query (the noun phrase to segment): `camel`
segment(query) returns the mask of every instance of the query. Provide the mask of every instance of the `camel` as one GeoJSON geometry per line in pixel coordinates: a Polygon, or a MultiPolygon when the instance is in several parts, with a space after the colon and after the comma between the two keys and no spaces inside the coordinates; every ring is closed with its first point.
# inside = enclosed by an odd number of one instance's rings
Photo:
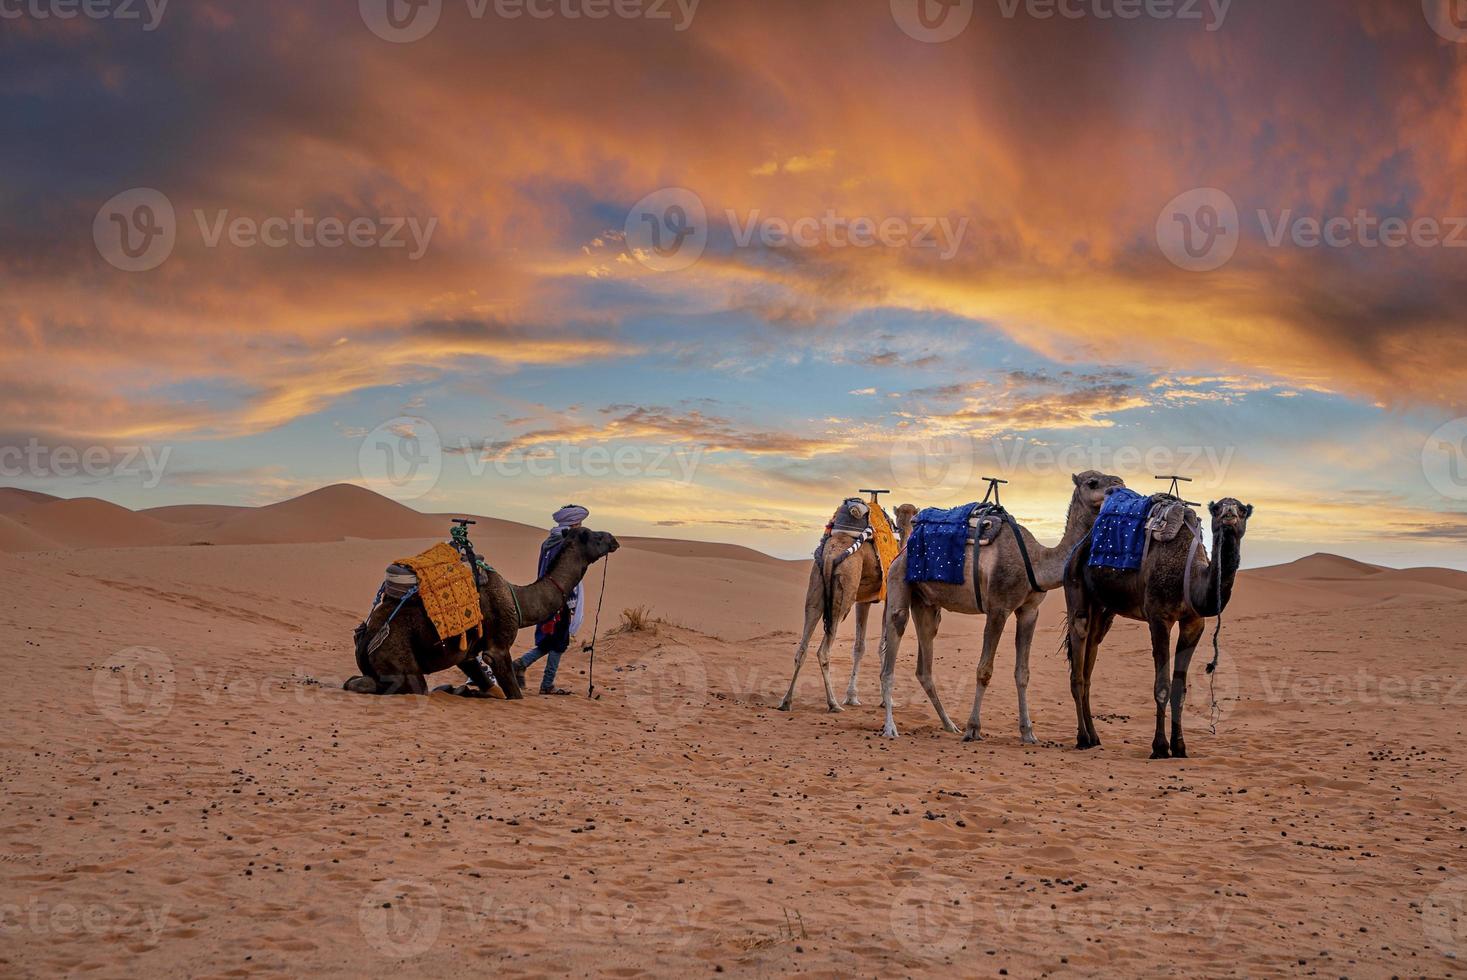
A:
{"type": "MultiPolygon", "coordinates": [[[[497,680],[510,700],[524,697],[511,662],[511,648],[520,629],[552,619],[592,563],[620,548],[617,539],[609,533],[580,528],[567,537],[566,544],[545,575],[530,586],[514,586],[496,571],[490,570],[487,583],[479,586],[480,604],[484,615],[486,652],[497,680]]],[[[427,694],[426,675],[457,666],[471,678],[481,697],[492,686],[475,649],[466,653],[441,642],[421,603],[410,600],[391,621],[387,639],[371,653],[359,646],[356,659],[362,674],[346,681],[344,689],[365,694],[427,694]]],[[[373,637],[392,613],[397,602],[383,602],[370,615],[365,636],[373,637]]]]}
{"type": "Polygon", "coordinates": [[[1077,748],[1082,750],[1100,746],[1090,705],[1091,681],[1099,647],[1117,616],[1149,623],[1155,668],[1154,695],[1157,712],[1151,759],[1187,758],[1182,719],[1190,661],[1205,629],[1205,617],[1218,617],[1228,604],[1241,558],[1241,542],[1254,508],[1231,497],[1209,504],[1213,530],[1213,553],[1210,561],[1200,547],[1201,524],[1189,510],[1188,534],[1178,534],[1172,541],[1153,541],[1139,571],[1089,567],[1089,547],[1080,548],[1068,564],[1065,582],[1069,626],[1065,640],[1071,668],[1071,687],[1078,718],[1077,748]],[[1171,629],[1180,623],[1170,683],[1168,679],[1171,629]],[[1172,708],[1171,741],[1164,736],[1164,722],[1168,700],[1172,708]]]}
{"type": "Polygon", "coordinates": [[[983,604],[979,609],[975,593],[972,544],[968,545],[963,585],[931,582],[907,583],[905,550],[888,572],[888,593],[882,643],[882,697],[886,713],[883,736],[897,738],[891,695],[895,662],[909,617],[916,621],[918,645],[916,674],[946,732],[959,732],[942,706],[932,675],[933,644],[943,610],[970,615],[985,614],[983,650],[977,669],[975,698],[963,737],[964,742],[981,740],[981,706],[992,675],[997,648],[1010,615],[1017,617],[1015,679],[1018,693],[1020,737],[1023,744],[1036,744],[1027,698],[1030,651],[1041,604],[1047,592],[1061,586],[1067,557],[1091,530],[1108,491],[1125,484],[1121,478],[1091,470],[1072,476],[1074,487],[1063,536],[1054,548],[1043,547],[1023,526],[1018,527],[1031,560],[1037,592],[1032,586],[1013,532],[1002,528],[993,544],[980,548],[983,604]]]}
{"type": "MultiPolygon", "coordinates": [[[[836,560],[859,541],[856,534],[838,529],[840,524],[854,524],[865,528],[869,515],[869,505],[853,497],[838,509],[832,519],[832,531],[825,541],[819,559],[813,564],[807,590],[803,633],[795,654],[794,667],[789,689],[778,710],[791,711],[796,682],[817,624],[824,623],[824,635],[817,654],[822,673],[829,712],[844,710],[836,703],[829,673],[829,651],[836,630],[854,607],[856,613],[852,668],[844,703],[848,706],[860,706],[857,690],[858,669],[864,654],[869,614],[881,591],[882,572],[874,542],[867,540],[855,554],[835,565],[836,560]]],[[[899,543],[904,544],[917,509],[910,503],[896,508],[896,527],[899,543]]]]}

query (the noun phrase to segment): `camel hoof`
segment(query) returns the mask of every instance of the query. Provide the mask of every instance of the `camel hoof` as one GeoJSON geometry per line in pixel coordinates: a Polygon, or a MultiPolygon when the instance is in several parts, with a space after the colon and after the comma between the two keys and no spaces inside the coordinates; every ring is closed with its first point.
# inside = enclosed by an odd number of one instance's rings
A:
{"type": "Polygon", "coordinates": [[[978,742],[984,740],[980,729],[970,728],[963,733],[962,741],[966,743],[969,742],[978,742]]]}
{"type": "Polygon", "coordinates": [[[854,707],[862,705],[862,702],[854,695],[848,695],[844,702],[844,705],[854,707]]]}
{"type": "Polygon", "coordinates": [[[839,705],[833,702],[828,704],[828,713],[839,713],[843,712],[843,708],[839,705]]]}
{"type": "Polygon", "coordinates": [[[1185,744],[1181,743],[1174,743],[1171,747],[1171,755],[1173,758],[1184,759],[1188,757],[1185,744]]]}
{"type": "Polygon", "coordinates": [[[787,700],[778,705],[777,710],[783,712],[790,712],[792,707],[791,702],[787,700]]]}
{"type": "Polygon", "coordinates": [[[1168,748],[1163,747],[1161,748],[1154,748],[1150,757],[1151,760],[1166,759],[1170,758],[1170,753],[1168,748]]]}
{"type": "Polygon", "coordinates": [[[1030,745],[1038,745],[1038,740],[1032,731],[1025,733],[1021,733],[1021,744],[1030,745]]]}
{"type": "Polygon", "coordinates": [[[885,725],[881,733],[882,737],[889,739],[894,739],[898,738],[898,732],[894,724],[890,724],[885,725]]]}

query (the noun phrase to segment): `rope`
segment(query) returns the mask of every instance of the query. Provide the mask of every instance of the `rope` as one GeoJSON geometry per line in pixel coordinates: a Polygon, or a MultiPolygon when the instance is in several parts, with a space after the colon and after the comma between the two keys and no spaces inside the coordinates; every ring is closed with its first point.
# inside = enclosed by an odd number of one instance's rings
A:
{"type": "Polygon", "coordinates": [[[597,607],[593,623],[593,634],[590,646],[590,654],[588,672],[588,699],[592,699],[594,695],[594,657],[599,628],[599,618],[604,600],[604,594],[607,576],[609,572],[609,563],[610,557],[609,553],[604,557],[603,573],[597,607]]]}
{"type": "MultiPolygon", "coordinates": [[[[1219,564],[1217,577],[1216,602],[1217,610],[1212,640],[1214,655],[1212,660],[1207,666],[1206,671],[1209,677],[1211,708],[1210,728],[1212,735],[1216,735],[1220,712],[1215,692],[1216,672],[1220,659],[1219,635],[1222,623],[1222,572],[1219,564]]],[[[1213,562],[1221,562],[1221,529],[1214,531],[1213,562]]]]}

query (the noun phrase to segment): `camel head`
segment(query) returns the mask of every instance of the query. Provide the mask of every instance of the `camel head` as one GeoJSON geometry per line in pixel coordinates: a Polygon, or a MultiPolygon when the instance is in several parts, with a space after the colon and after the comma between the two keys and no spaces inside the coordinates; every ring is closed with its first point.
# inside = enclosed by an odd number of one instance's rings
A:
{"type": "Polygon", "coordinates": [[[859,498],[848,498],[837,509],[830,522],[835,525],[854,525],[865,526],[869,519],[869,505],[859,498]]]}
{"type": "Polygon", "coordinates": [[[910,532],[918,510],[914,505],[907,503],[896,508],[895,517],[899,540],[904,543],[910,532]]]}
{"type": "Polygon", "coordinates": [[[619,542],[610,532],[598,532],[582,527],[573,531],[569,537],[569,542],[577,548],[585,558],[588,565],[619,549],[619,542]]]}
{"type": "Polygon", "coordinates": [[[1076,487],[1075,496],[1092,514],[1098,514],[1108,494],[1114,489],[1126,486],[1124,481],[1119,477],[1093,470],[1073,474],[1072,479],[1076,487]]]}
{"type": "Polygon", "coordinates": [[[1241,539],[1245,534],[1248,520],[1253,512],[1253,505],[1245,504],[1234,498],[1226,498],[1209,504],[1209,511],[1212,517],[1213,531],[1228,529],[1232,531],[1237,539],[1241,539]]]}

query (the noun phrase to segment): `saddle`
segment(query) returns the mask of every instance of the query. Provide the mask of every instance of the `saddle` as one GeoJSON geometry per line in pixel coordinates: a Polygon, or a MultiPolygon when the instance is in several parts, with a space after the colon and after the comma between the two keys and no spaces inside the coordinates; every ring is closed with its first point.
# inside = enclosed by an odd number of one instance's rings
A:
{"type": "Polygon", "coordinates": [[[985,500],[950,509],[930,508],[919,513],[915,519],[908,543],[906,578],[908,582],[939,582],[949,584],[963,584],[968,550],[973,552],[975,602],[980,612],[984,611],[978,561],[983,547],[992,546],[1006,527],[1011,530],[1020,552],[1031,588],[1040,591],[1024,539],[1013,517],[997,501],[985,500]]]}
{"type": "Polygon", "coordinates": [[[901,550],[895,531],[895,523],[881,507],[872,508],[866,501],[854,496],[845,500],[827,527],[813,555],[818,564],[821,560],[830,534],[838,532],[857,536],[857,541],[834,559],[833,569],[858,552],[869,541],[873,542],[877,554],[880,583],[877,593],[872,597],[860,597],[857,601],[884,601],[886,597],[886,572],[901,550]]]}
{"type": "Polygon", "coordinates": [[[1168,542],[1176,539],[1185,527],[1193,532],[1194,542],[1201,540],[1200,519],[1184,500],[1167,493],[1160,493],[1147,497],[1124,488],[1117,488],[1108,495],[1091,533],[1089,566],[1125,570],[1141,569],[1153,541],[1168,542]]]}

